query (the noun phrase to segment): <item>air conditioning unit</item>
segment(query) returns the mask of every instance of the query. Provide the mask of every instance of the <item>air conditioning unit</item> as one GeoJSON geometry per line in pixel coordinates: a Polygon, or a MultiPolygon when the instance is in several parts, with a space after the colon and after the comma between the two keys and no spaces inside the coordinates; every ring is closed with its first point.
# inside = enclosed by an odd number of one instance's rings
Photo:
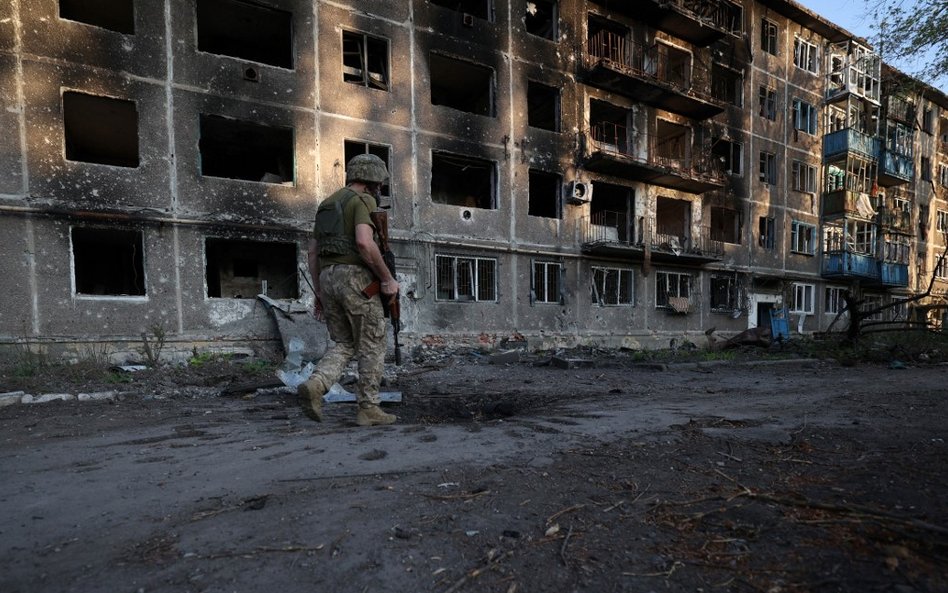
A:
{"type": "Polygon", "coordinates": [[[462,24],[467,27],[474,27],[474,15],[467,13],[462,13],[462,24]]]}
{"type": "Polygon", "coordinates": [[[591,201],[592,194],[592,186],[588,183],[577,180],[568,182],[566,194],[567,201],[572,204],[585,204],[591,201]]]}

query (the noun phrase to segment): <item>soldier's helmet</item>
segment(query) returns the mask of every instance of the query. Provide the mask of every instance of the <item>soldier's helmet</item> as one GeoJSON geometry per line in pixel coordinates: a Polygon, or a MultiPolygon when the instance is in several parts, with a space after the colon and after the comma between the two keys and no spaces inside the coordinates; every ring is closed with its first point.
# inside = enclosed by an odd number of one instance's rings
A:
{"type": "Polygon", "coordinates": [[[356,181],[360,181],[368,183],[383,183],[387,181],[389,176],[386,166],[383,160],[374,154],[359,154],[348,161],[346,169],[348,182],[356,181]]]}

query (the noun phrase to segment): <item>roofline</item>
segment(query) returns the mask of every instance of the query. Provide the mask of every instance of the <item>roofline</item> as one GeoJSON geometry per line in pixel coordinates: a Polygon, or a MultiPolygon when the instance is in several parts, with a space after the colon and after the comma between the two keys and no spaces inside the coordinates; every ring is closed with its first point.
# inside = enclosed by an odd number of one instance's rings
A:
{"type": "Polygon", "coordinates": [[[819,34],[831,42],[836,43],[843,41],[853,40],[868,47],[872,47],[867,40],[858,36],[830,21],[824,17],[793,0],[758,0],[759,4],[765,6],[819,34]]]}

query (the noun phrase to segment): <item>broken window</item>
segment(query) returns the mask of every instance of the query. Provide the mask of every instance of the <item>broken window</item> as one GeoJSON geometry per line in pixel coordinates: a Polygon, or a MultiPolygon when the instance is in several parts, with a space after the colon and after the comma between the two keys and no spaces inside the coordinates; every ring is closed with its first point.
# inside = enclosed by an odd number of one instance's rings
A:
{"type": "Polygon", "coordinates": [[[528,215],[533,216],[559,219],[561,215],[562,178],[558,175],[536,170],[529,170],[529,204],[528,215]]]}
{"type": "Polygon", "coordinates": [[[492,0],[427,0],[432,4],[438,5],[464,14],[468,14],[481,19],[493,21],[493,13],[492,0]]]}
{"type": "Polygon", "coordinates": [[[814,314],[814,296],[815,286],[811,284],[797,283],[793,283],[792,288],[792,298],[790,312],[795,313],[814,314]]]}
{"type": "Polygon", "coordinates": [[[791,226],[791,252],[810,255],[815,254],[815,235],[816,229],[814,225],[809,224],[794,220],[791,226]]]}
{"type": "Polygon", "coordinates": [[[717,63],[712,64],[712,97],[719,100],[738,107],[743,106],[743,74],[740,72],[717,63]]]}
{"type": "Polygon", "coordinates": [[[656,207],[655,211],[658,243],[662,244],[667,243],[672,249],[684,249],[690,234],[692,204],[690,201],[658,196],[656,200],[656,207]]]}
{"type": "Polygon", "coordinates": [[[733,244],[740,244],[742,231],[741,218],[739,212],[730,208],[716,207],[712,207],[710,212],[711,216],[711,239],[715,241],[720,241],[733,244]]]}
{"type": "Polygon", "coordinates": [[[531,34],[548,39],[555,40],[557,37],[557,5],[554,1],[540,0],[527,0],[524,21],[526,31],[531,34]]]}
{"type": "Polygon", "coordinates": [[[232,57],[288,69],[294,69],[292,18],[293,13],[241,0],[197,0],[196,12],[197,18],[197,46],[199,51],[232,57]]]}
{"type": "Polygon", "coordinates": [[[527,93],[528,113],[528,126],[556,132],[559,132],[560,94],[559,89],[529,80],[527,93]]]}
{"type": "Polygon", "coordinates": [[[604,267],[592,267],[592,301],[602,306],[633,305],[633,277],[631,269],[604,267]]]}
{"type": "Polygon", "coordinates": [[[490,117],[494,117],[494,74],[491,68],[432,52],[430,56],[430,82],[431,104],[441,105],[462,111],[490,117]]]}
{"type": "MultiPolygon", "coordinates": [[[[380,158],[385,163],[387,171],[391,172],[390,157],[389,159],[390,151],[388,146],[387,146],[352,140],[344,140],[344,157],[346,163],[359,154],[372,154],[380,158]]],[[[380,193],[381,197],[391,197],[390,178],[389,181],[382,185],[380,193]]]]}
{"type": "Polygon", "coordinates": [[[794,160],[792,163],[791,177],[792,175],[792,190],[807,193],[814,193],[816,186],[816,168],[801,161],[794,160]]]}
{"type": "Polygon", "coordinates": [[[792,101],[793,125],[795,129],[813,135],[817,133],[818,118],[817,109],[812,105],[795,97],[792,101]]]}
{"type": "Polygon", "coordinates": [[[734,275],[712,275],[710,279],[710,308],[712,311],[725,312],[730,312],[740,308],[740,302],[738,296],[738,286],[734,275]]]}
{"type": "Polygon", "coordinates": [[[294,299],[299,297],[297,244],[289,242],[271,242],[239,239],[207,238],[205,244],[207,297],[214,298],[254,299],[260,293],[275,299],[294,299]]]}
{"type": "MultiPolygon", "coordinates": [[[[590,229],[596,236],[613,241],[632,243],[635,235],[633,224],[633,216],[634,192],[630,188],[596,181],[594,185],[594,189],[590,206],[590,223],[594,228],[590,229]]],[[[643,236],[640,229],[638,236],[643,236]]]]}
{"type": "Polygon", "coordinates": [[[495,197],[495,165],[492,161],[440,152],[432,152],[431,197],[434,203],[473,208],[490,209],[496,208],[495,197]]]}
{"type": "Polygon", "coordinates": [[[460,301],[464,302],[487,301],[497,301],[496,274],[497,260],[490,258],[467,257],[443,255],[436,255],[435,261],[436,271],[436,300],[443,301],[460,301]]]}
{"type": "Polygon", "coordinates": [[[136,102],[68,91],[62,95],[65,154],[67,160],[134,168],[139,166],[138,114],[136,102]]]}
{"type": "Polygon", "coordinates": [[[794,41],[794,63],[797,67],[812,73],[818,73],[818,51],[817,46],[798,37],[794,41]]]}
{"type": "Polygon", "coordinates": [[[690,308],[691,276],[685,273],[665,272],[656,272],[656,308],[668,308],[681,313],[686,313],[690,308]]]}
{"type": "Polygon", "coordinates": [[[564,273],[562,265],[558,262],[542,261],[534,261],[532,267],[530,303],[562,304],[565,300],[563,293],[563,277],[564,273]]]}
{"type": "Polygon", "coordinates": [[[294,129],[266,125],[214,115],[200,114],[200,137],[199,146],[201,162],[201,174],[205,176],[278,184],[292,185],[295,180],[294,149],[294,129]]]}
{"type": "Polygon", "coordinates": [[[83,295],[142,296],[146,294],[145,288],[143,246],[143,233],[139,230],[122,230],[99,228],[72,227],[71,235],[73,263],[76,294],[83,295]]]}
{"type": "Polygon", "coordinates": [[[607,102],[590,99],[590,122],[592,137],[596,144],[597,149],[601,151],[623,154],[629,154],[631,150],[629,144],[628,130],[630,114],[628,110],[615,106],[607,102]]]}
{"type": "Polygon", "coordinates": [[[722,139],[714,139],[712,145],[712,153],[719,159],[723,166],[723,170],[730,175],[739,176],[743,176],[743,158],[742,154],[744,146],[740,143],[722,139]]]}
{"type": "Polygon", "coordinates": [[[133,0],[99,0],[92,2],[85,0],[59,0],[59,14],[60,18],[79,22],[129,35],[134,34],[134,5],[133,0]]]}
{"type": "Polygon", "coordinates": [[[824,312],[827,314],[836,315],[845,309],[845,303],[844,294],[846,289],[842,287],[833,287],[829,286],[825,288],[824,312]]]}
{"type": "Polygon", "coordinates": [[[921,176],[922,180],[928,182],[932,181],[932,163],[930,157],[922,156],[920,164],[921,172],[921,176]]]}
{"type": "Polygon", "coordinates": [[[761,85],[759,88],[759,115],[771,121],[775,121],[777,112],[776,105],[776,90],[767,86],[761,85]]]}
{"type": "Polygon", "coordinates": [[[765,249],[771,250],[775,248],[775,221],[774,217],[763,216],[759,217],[758,234],[758,245],[765,249]]]}
{"type": "Polygon", "coordinates": [[[761,151],[759,155],[759,180],[764,183],[771,185],[776,185],[777,174],[776,165],[776,155],[773,153],[761,151]]]}
{"type": "Polygon", "coordinates": [[[778,29],[776,24],[766,19],[762,19],[761,28],[761,49],[766,52],[776,56],[778,53],[778,29]]]}
{"type": "Polygon", "coordinates": [[[689,127],[665,120],[659,119],[656,124],[655,150],[654,155],[661,163],[673,165],[683,161],[688,157],[689,139],[689,127]]]}
{"type": "Polygon", "coordinates": [[[343,78],[345,82],[351,83],[382,90],[389,90],[389,53],[387,40],[355,32],[343,31],[342,36],[343,62],[343,78]]]}

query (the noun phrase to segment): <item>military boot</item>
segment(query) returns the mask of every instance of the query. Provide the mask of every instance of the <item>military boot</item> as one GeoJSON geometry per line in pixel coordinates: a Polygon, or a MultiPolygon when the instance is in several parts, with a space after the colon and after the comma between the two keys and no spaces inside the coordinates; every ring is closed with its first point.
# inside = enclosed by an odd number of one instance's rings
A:
{"type": "Polygon", "coordinates": [[[309,418],[320,423],[323,418],[322,408],[323,396],[327,390],[320,379],[313,378],[298,386],[297,393],[299,404],[304,414],[309,418]]]}
{"type": "Polygon", "coordinates": [[[357,414],[356,420],[356,424],[360,426],[364,426],[387,425],[396,422],[396,415],[385,413],[378,405],[372,404],[360,404],[357,414]]]}

